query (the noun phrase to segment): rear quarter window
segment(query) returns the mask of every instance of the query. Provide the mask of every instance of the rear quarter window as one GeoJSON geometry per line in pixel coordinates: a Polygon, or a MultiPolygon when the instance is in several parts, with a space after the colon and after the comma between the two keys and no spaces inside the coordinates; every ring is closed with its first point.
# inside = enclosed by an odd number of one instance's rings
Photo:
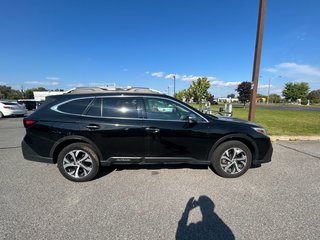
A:
{"type": "Polygon", "coordinates": [[[84,99],[79,99],[70,101],[59,106],[58,107],[57,109],[62,112],[66,113],[77,114],[83,114],[84,111],[87,107],[93,100],[93,98],[88,98],[84,99]]]}

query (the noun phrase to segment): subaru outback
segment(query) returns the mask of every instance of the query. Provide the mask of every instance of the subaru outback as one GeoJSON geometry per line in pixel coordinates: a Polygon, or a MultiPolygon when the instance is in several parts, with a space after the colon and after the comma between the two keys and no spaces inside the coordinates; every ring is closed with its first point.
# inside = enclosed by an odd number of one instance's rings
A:
{"type": "Polygon", "coordinates": [[[271,161],[272,151],[272,146],[265,129],[254,123],[238,119],[205,114],[172,97],[151,91],[139,91],[139,89],[133,89],[118,91],[109,91],[101,89],[97,91],[77,91],[67,94],[48,97],[38,110],[23,119],[26,130],[26,134],[22,142],[22,150],[25,159],[30,160],[49,163],[57,163],[58,168],[62,175],[69,180],[81,182],[93,179],[98,173],[100,166],[106,166],[122,164],[146,164],[173,163],[204,164],[212,167],[215,172],[222,177],[233,178],[241,176],[254,164],[259,164],[271,161]]]}

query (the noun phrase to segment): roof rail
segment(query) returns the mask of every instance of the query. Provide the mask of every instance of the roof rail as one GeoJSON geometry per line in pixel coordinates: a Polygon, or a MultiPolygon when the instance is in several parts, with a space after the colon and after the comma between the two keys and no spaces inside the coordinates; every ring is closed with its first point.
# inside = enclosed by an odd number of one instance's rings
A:
{"type": "Polygon", "coordinates": [[[69,90],[64,94],[78,94],[89,93],[87,94],[93,93],[112,92],[127,92],[144,93],[163,94],[163,93],[157,90],[143,87],[136,87],[124,88],[118,87],[114,88],[102,87],[78,87],[69,90]]]}

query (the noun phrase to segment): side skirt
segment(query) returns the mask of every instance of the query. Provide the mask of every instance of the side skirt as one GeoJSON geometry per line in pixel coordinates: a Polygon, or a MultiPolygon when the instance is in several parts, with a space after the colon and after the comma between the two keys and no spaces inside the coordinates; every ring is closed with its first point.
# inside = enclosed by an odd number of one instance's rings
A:
{"type": "Polygon", "coordinates": [[[134,164],[186,164],[205,165],[209,165],[211,161],[205,160],[201,160],[193,158],[173,157],[111,157],[106,160],[102,160],[101,162],[101,166],[109,166],[113,164],[121,165],[134,164]]]}

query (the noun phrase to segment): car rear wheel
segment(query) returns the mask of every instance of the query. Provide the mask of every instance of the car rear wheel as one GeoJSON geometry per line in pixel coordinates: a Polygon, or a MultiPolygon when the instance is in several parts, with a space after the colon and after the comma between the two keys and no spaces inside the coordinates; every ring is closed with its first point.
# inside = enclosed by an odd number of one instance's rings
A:
{"type": "Polygon", "coordinates": [[[252,160],[252,154],[249,148],[243,143],[239,141],[227,141],[218,146],[213,154],[213,158],[211,164],[216,173],[221,176],[227,178],[234,178],[238,177],[242,175],[250,168],[252,160]]]}
{"type": "Polygon", "coordinates": [[[72,181],[79,182],[89,181],[94,178],[97,174],[99,170],[99,160],[96,153],[89,144],[83,143],[74,143],[69,145],[62,150],[58,156],[58,160],[57,161],[59,170],[64,177],[72,181]]]}
{"type": "Polygon", "coordinates": [[[0,112],[0,118],[3,118],[4,116],[2,112],[0,112]]]}

